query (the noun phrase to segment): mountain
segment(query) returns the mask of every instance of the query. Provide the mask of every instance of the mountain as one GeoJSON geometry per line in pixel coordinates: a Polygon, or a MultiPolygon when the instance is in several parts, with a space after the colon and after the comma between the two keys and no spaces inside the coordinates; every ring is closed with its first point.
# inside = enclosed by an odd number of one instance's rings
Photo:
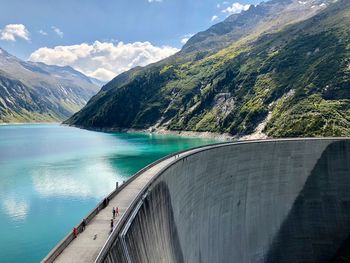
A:
{"type": "Polygon", "coordinates": [[[143,68],[137,68],[119,75],[94,96],[82,110],[72,116],[66,123],[86,128],[103,129],[107,128],[122,129],[157,129],[218,132],[227,133],[240,137],[251,134],[275,137],[310,136],[350,136],[350,0],[331,1],[305,0],[273,0],[259,5],[239,14],[228,17],[225,21],[193,36],[180,52],[169,58],[143,68]]]}
{"type": "Polygon", "coordinates": [[[104,85],[108,82],[102,81],[100,80],[92,77],[88,77],[90,81],[91,82],[99,87],[105,86],[104,85]]]}
{"type": "Polygon", "coordinates": [[[93,80],[81,73],[68,66],[63,67],[47,65],[42,63],[26,62],[14,57],[4,50],[0,48],[0,122],[28,122],[61,121],[67,118],[84,106],[89,99],[98,92],[100,86],[93,80]]]}
{"type": "Polygon", "coordinates": [[[233,42],[238,40],[242,37],[250,35],[254,38],[258,34],[272,32],[280,30],[282,26],[304,20],[314,15],[324,8],[325,0],[307,0],[303,1],[283,0],[272,0],[267,2],[263,2],[257,6],[251,5],[248,11],[232,15],[222,22],[214,25],[207,30],[194,35],[184,46],[181,52],[186,53],[195,52],[198,50],[209,52],[210,51],[216,51],[227,46],[233,42]]]}

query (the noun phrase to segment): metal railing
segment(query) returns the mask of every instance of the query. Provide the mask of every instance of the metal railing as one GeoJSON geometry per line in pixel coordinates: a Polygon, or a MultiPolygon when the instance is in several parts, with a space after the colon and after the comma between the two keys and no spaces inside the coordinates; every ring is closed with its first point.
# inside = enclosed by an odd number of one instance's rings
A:
{"type": "MultiPolygon", "coordinates": [[[[126,210],[116,226],[98,255],[94,263],[103,263],[107,257],[110,250],[119,237],[119,241],[123,239],[121,234],[127,222],[131,223],[131,216],[136,207],[141,199],[146,193],[152,184],[168,169],[174,164],[183,159],[188,157],[205,151],[210,150],[221,147],[225,147],[233,145],[237,145],[257,143],[278,142],[291,141],[314,140],[328,140],[332,141],[341,140],[350,140],[350,138],[335,137],[333,138],[294,138],[274,139],[256,140],[236,141],[216,143],[197,147],[166,156],[159,160],[154,164],[157,164],[167,159],[186,152],[192,152],[188,154],[180,157],[171,162],[166,165],[146,184],[126,210]]],[[[124,236],[127,233],[123,233],[124,236]]]]}
{"type": "MultiPolygon", "coordinates": [[[[175,163],[189,156],[212,149],[232,145],[238,145],[250,143],[258,143],[271,142],[288,141],[311,140],[330,140],[334,141],[347,139],[350,140],[348,137],[336,137],[334,138],[298,138],[276,139],[257,140],[237,141],[223,142],[204,145],[181,151],[167,155],[148,165],[136,173],[120,186],[113,191],[106,197],[110,200],[113,198],[128,185],[146,171],[167,159],[175,157],[177,155],[193,151],[187,155],[178,158],[163,167],[144,187],[126,210],[118,222],[116,226],[104,245],[97,257],[94,263],[102,263],[107,256],[108,252],[115,242],[123,227],[141,198],[158,177],[165,171],[175,163]]],[[[52,263],[59,255],[74,239],[73,231],[71,233],[64,237],[49,253],[41,262],[44,263],[52,263]]],[[[105,206],[102,200],[85,218],[87,225],[105,206]]],[[[82,226],[83,220],[76,227],[79,234],[82,230],[82,226]]]]}
{"type": "MultiPolygon", "coordinates": [[[[129,178],[121,185],[110,193],[107,197],[97,204],[97,205],[85,218],[87,226],[91,221],[99,212],[101,210],[105,208],[105,204],[103,202],[106,198],[110,200],[113,198],[128,185],[133,181],[140,175],[161,162],[167,159],[174,157],[174,156],[185,152],[191,150],[203,147],[208,147],[208,145],[200,146],[190,149],[185,150],[167,155],[146,166],[129,178]]],[[[64,237],[49,253],[44,259],[42,259],[41,263],[52,263],[75,238],[72,230],[71,232],[64,237]]],[[[83,226],[83,219],[79,224],[75,226],[78,234],[82,232],[83,226]]],[[[226,142],[220,142],[222,143],[209,144],[212,145],[222,144],[226,142]]],[[[118,226],[123,218],[123,215],[121,219],[118,223],[118,226]]]]}

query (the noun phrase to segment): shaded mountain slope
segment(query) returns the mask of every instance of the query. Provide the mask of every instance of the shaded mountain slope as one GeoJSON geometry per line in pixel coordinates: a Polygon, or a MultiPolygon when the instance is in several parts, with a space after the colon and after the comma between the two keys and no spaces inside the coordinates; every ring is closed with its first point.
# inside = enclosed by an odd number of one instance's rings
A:
{"type": "Polygon", "coordinates": [[[33,122],[56,121],[61,121],[67,118],[84,106],[89,99],[99,90],[99,86],[92,80],[83,74],[70,67],[51,66],[41,63],[25,62],[11,55],[4,50],[0,48],[0,122],[33,122]]]}

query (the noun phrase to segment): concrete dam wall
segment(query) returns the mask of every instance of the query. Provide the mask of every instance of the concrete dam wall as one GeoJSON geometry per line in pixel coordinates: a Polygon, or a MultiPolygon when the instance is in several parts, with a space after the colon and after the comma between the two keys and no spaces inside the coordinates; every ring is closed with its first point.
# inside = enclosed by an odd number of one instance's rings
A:
{"type": "Polygon", "coordinates": [[[324,139],[299,139],[225,144],[195,152],[178,159],[164,169],[144,191],[123,222],[110,237],[96,262],[127,262],[183,262],[198,263],[231,262],[243,263],[260,262],[304,262],[342,262],[350,243],[350,140],[324,139]]]}

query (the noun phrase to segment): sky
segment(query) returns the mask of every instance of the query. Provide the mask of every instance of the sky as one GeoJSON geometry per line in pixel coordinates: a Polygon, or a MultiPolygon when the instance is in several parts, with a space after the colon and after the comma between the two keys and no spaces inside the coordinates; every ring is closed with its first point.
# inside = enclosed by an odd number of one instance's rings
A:
{"type": "Polygon", "coordinates": [[[257,4],[262,0],[127,0],[0,0],[0,46],[12,54],[22,59],[63,66],[69,65],[89,76],[107,81],[124,71],[136,66],[143,66],[157,61],[173,54],[179,50],[193,34],[206,29],[212,25],[221,21],[231,14],[241,12],[248,9],[250,4],[257,4]]]}

